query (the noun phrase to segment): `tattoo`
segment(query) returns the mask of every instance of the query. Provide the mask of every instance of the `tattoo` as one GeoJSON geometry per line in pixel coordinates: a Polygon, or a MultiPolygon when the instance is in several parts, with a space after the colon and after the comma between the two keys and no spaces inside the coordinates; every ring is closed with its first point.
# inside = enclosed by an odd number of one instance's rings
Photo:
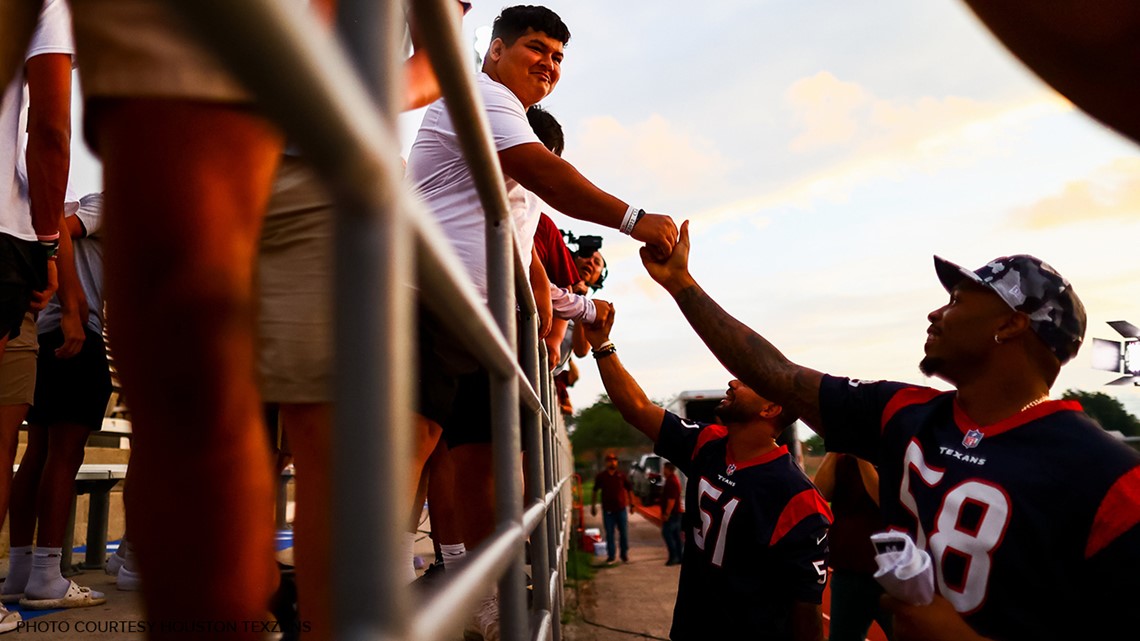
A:
{"type": "Polygon", "coordinates": [[[819,425],[818,393],[821,377],[819,373],[791,362],[770,342],[721,308],[699,285],[693,284],[674,295],[676,302],[690,324],[712,352],[727,369],[758,394],[792,411],[814,428],[819,425]]]}

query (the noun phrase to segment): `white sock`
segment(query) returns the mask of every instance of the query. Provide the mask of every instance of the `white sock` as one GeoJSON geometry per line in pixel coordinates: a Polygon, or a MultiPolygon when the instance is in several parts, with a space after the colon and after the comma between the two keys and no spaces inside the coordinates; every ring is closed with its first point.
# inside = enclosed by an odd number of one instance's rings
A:
{"type": "Polygon", "coordinates": [[[129,572],[138,573],[138,566],[137,557],[134,550],[133,544],[129,541],[124,540],[116,553],[122,552],[122,556],[124,560],[122,567],[127,568],[129,572]]]}
{"type": "Polygon", "coordinates": [[[408,562],[405,566],[407,574],[406,581],[411,584],[417,577],[414,565],[414,547],[416,534],[412,532],[404,532],[404,546],[408,562]]]}
{"type": "Polygon", "coordinates": [[[458,572],[462,569],[466,562],[466,553],[465,544],[460,543],[458,544],[441,544],[440,548],[443,559],[444,568],[449,573],[458,572]]]}
{"type": "Polygon", "coordinates": [[[29,598],[44,599],[52,599],[61,598],[66,594],[71,581],[61,576],[61,565],[62,547],[46,548],[40,547],[35,549],[33,556],[32,569],[25,592],[29,598]]]}
{"type": "Polygon", "coordinates": [[[31,572],[34,546],[29,545],[10,548],[9,572],[0,591],[4,594],[18,594],[24,592],[31,572]]]}

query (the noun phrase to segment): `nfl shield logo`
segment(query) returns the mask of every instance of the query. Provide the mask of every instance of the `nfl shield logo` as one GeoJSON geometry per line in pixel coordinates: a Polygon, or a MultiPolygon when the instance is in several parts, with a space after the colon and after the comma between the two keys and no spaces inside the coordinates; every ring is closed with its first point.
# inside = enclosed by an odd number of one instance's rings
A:
{"type": "Polygon", "coordinates": [[[962,445],[967,448],[975,448],[981,441],[984,435],[978,430],[971,429],[967,432],[962,441],[962,445]]]}
{"type": "Polygon", "coordinates": [[[729,477],[730,476],[734,473],[736,469],[736,465],[733,463],[734,464],[729,464],[726,469],[726,473],[729,477]]]}

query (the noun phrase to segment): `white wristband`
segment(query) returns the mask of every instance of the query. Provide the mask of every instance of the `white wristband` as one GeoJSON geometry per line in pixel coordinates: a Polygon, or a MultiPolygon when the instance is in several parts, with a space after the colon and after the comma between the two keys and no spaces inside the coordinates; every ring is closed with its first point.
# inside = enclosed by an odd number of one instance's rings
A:
{"type": "Polygon", "coordinates": [[[631,205],[627,208],[619,229],[620,232],[627,235],[631,234],[633,226],[637,219],[637,212],[640,210],[631,205]]]}

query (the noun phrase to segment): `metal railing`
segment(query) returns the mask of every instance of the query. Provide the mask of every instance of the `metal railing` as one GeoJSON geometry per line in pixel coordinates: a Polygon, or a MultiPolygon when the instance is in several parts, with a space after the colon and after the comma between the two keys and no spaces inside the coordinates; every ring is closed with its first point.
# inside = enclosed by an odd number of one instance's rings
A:
{"type": "Polygon", "coordinates": [[[487,217],[488,304],[481,302],[434,219],[404,187],[395,128],[401,89],[403,6],[394,0],[339,0],[338,39],[321,28],[305,8],[282,0],[167,0],[187,17],[204,41],[256,96],[265,113],[279,124],[309,160],[337,202],[334,309],[353,311],[335,317],[337,371],[352,373],[339,379],[335,398],[334,563],[337,638],[442,640],[462,626],[480,598],[498,582],[502,639],[560,639],[559,622],[570,507],[566,482],[572,470],[569,447],[555,400],[544,348],[538,339],[535,307],[512,236],[502,173],[491,141],[490,130],[450,12],[452,0],[413,0],[413,5],[487,217]],[[411,615],[408,588],[394,569],[407,562],[399,543],[408,507],[403,504],[411,425],[414,312],[412,281],[418,285],[423,303],[461,337],[490,374],[497,529],[446,587],[411,615]],[[524,543],[530,538],[533,601],[528,608],[524,570],[524,543]],[[525,495],[517,473],[521,431],[525,442],[525,495]]]}

